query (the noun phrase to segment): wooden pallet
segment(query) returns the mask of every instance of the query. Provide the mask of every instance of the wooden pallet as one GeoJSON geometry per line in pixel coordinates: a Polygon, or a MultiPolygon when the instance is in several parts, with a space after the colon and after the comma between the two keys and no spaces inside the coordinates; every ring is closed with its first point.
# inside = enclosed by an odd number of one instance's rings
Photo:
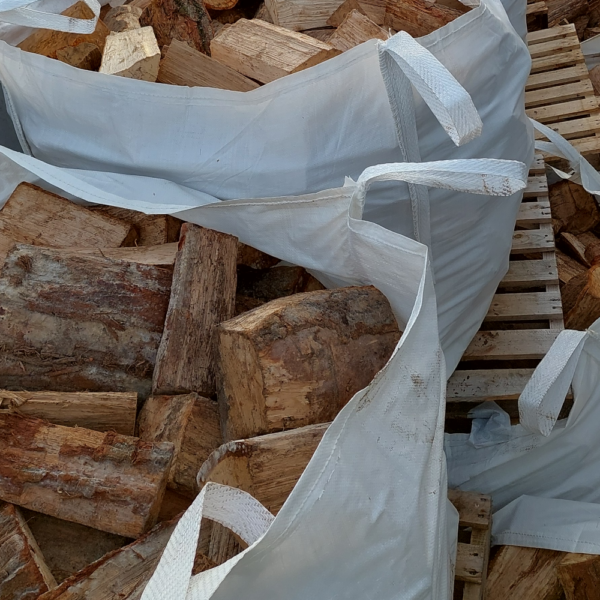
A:
{"type": "MultiPolygon", "coordinates": [[[[576,149],[583,154],[594,154],[600,152],[600,103],[594,92],[574,25],[568,24],[529,33],[527,39],[532,60],[531,73],[526,85],[525,103],[528,116],[552,128],[569,140],[576,149]]],[[[536,140],[544,137],[536,132],[536,140]]]]}
{"type": "Polygon", "coordinates": [[[520,209],[514,234],[509,270],[498,288],[482,327],[468,347],[458,368],[449,380],[447,390],[447,417],[452,418],[463,417],[474,404],[489,400],[499,401],[515,418],[517,413],[514,401],[518,398],[538,362],[546,353],[564,326],[547,184],[543,157],[538,154],[530,171],[528,183],[520,209]]]}
{"type": "Polygon", "coordinates": [[[536,31],[542,29],[546,29],[548,26],[548,6],[544,0],[527,0],[526,14],[527,26],[528,31],[536,31]]]}
{"type": "Polygon", "coordinates": [[[454,600],[482,600],[484,596],[490,549],[492,513],[491,496],[455,490],[449,490],[448,497],[459,513],[459,538],[455,574],[455,581],[454,600]]]}

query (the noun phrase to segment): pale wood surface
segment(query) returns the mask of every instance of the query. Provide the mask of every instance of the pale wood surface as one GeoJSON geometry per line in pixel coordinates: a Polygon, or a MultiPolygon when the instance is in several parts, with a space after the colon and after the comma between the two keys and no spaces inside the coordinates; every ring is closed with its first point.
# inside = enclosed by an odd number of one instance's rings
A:
{"type": "Polygon", "coordinates": [[[552,230],[547,231],[541,230],[529,230],[515,231],[513,235],[513,242],[511,250],[511,254],[517,254],[541,252],[554,249],[554,238],[552,230]]]}
{"type": "MultiPolygon", "coordinates": [[[[94,32],[90,34],[83,34],[69,33],[43,29],[37,30],[19,44],[18,47],[23,50],[43,55],[52,58],[56,58],[56,51],[67,46],[76,46],[83,42],[88,42],[96,45],[100,50],[104,50],[105,40],[109,33],[108,29],[101,20],[98,21],[94,32]]],[[[94,16],[90,8],[83,2],[80,1],[60,13],[67,16],[80,19],[92,19],[94,16]]]]}
{"type": "Polygon", "coordinates": [[[558,275],[561,283],[566,284],[573,278],[586,272],[586,268],[581,263],[559,250],[556,250],[556,256],[558,268],[558,275]]]}
{"type": "Polygon", "coordinates": [[[66,199],[28,183],[20,183],[13,192],[0,212],[0,267],[9,249],[16,242],[26,243],[40,246],[61,247],[117,247],[132,237],[131,225],[112,217],[93,212],[66,199]]]}
{"type": "Polygon", "coordinates": [[[352,10],[328,40],[328,43],[333,47],[343,52],[371,39],[387,40],[389,36],[384,30],[358,11],[352,10]]]}
{"type": "Polygon", "coordinates": [[[353,395],[368,384],[389,358],[399,339],[398,326],[385,297],[373,287],[353,287],[299,294],[270,302],[221,325],[219,347],[223,382],[219,397],[223,419],[222,426],[226,440],[239,439],[331,420],[353,395]]]}
{"type": "Polygon", "coordinates": [[[587,273],[581,276],[584,284],[576,298],[572,306],[565,316],[565,323],[568,329],[586,330],[594,321],[600,317],[600,264],[594,264],[587,273]]]}
{"type": "Polygon", "coordinates": [[[275,24],[293,31],[300,31],[310,29],[326,27],[328,20],[343,2],[342,0],[266,0],[264,1],[275,24]]]}
{"type": "Polygon", "coordinates": [[[44,558],[23,517],[18,508],[10,504],[0,502],[0,597],[4,600],[37,600],[39,595],[56,587],[56,581],[45,563],[44,558]]]}
{"type": "Polygon", "coordinates": [[[545,355],[558,335],[558,331],[542,329],[530,329],[526,330],[519,330],[481,331],[476,334],[463,355],[463,360],[511,360],[542,359],[545,355]]]}
{"type": "Polygon", "coordinates": [[[479,370],[460,370],[455,372],[448,381],[447,392],[447,402],[468,402],[479,403],[487,400],[508,399],[517,400],[533,373],[534,369],[481,369],[479,370]]]}
{"type": "Polygon", "coordinates": [[[75,248],[69,247],[64,249],[64,254],[72,256],[92,256],[114,260],[119,260],[141,264],[167,268],[172,268],[174,264],[178,246],[178,243],[173,242],[154,246],[118,247],[120,248],[75,248]]]}
{"type": "Polygon", "coordinates": [[[153,379],[153,393],[158,394],[172,394],[194,392],[209,395],[216,393],[216,371],[218,335],[217,330],[218,324],[233,316],[235,307],[236,269],[238,242],[236,237],[186,223],[182,228],[178,252],[175,263],[170,301],[163,333],[158,351],[153,379]]]}
{"type": "Polygon", "coordinates": [[[211,54],[214,59],[246,76],[263,83],[267,83],[292,73],[300,71],[320,63],[340,53],[340,52],[329,45],[304,34],[291,31],[256,19],[251,20],[241,19],[232,25],[220,31],[211,43],[211,54]]]}
{"type": "Polygon", "coordinates": [[[558,577],[564,591],[566,600],[597,600],[600,589],[600,557],[596,555],[570,553],[565,555],[557,567],[557,571],[558,577]]]}
{"type": "Polygon", "coordinates": [[[551,186],[549,196],[552,209],[552,216],[555,221],[555,233],[562,231],[567,231],[571,234],[577,235],[588,231],[600,224],[600,213],[595,198],[580,185],[574,184],[569,181],[563,181],[551,186]]]}
{"type": "Polygon", "coordinates": [[[139,435],[141,439],[155,442],[164,441],[172,442],[175,447],[174,459],[169,476],[168,486],[179,492],[193,497],[197,492],[196,476],[200,468],[211,452],[221,445],[222,439],[218,410],[216,402],[193,393],[179,396],[152,396],[146,402],[140,414],[139,425],[139,435]]]}
{"type": "Polygon", "coordinates": [[[142,8],[130,4],[128,5],[116,6],[108,11],[104,18],[105,25],[113,32],[120,32],[140,28],[140,24],[139,20],[142,14],[142,8]]]}
{"type": "Polygon", "coordinates": [[[462,11],[436,3],[432,3],[425,0],[387,0],[384,24],[396,31],[405,31],[414,37],[424,36],[451,22],[469,9],[465,7],[462,11]]]}
{"type": "Polygon", "coordinates": [[[558,316],[562,316],[562,308],[560,291],[552,292],[535,292],[504,294],[499,294],[495,295],[484,321],[500,321],[539,320],[550,319],[558,316]]]}
{"type": "Polygon", "coordinates": [[[568,232],[563,232],[560,237],[570,252],[579,262],[588,267],[591,265],[586,256],[586,250],[589,245],[596,243],[600,240],[592,234],[586,234],[577,236],[568,232]]]}
{"type": "Polygon", "coordinates": [[[128,537],[137,537],[153,526],[156,520],[166,485],[173,454],[173,445],[169,443],[150,443],[111,432],[103,433],[81,428],[64,427],[29,417],[24,417],[9,413],[0,413],[0,499],[46,514],[128,537]]]}
{"type": "Polygon", "coordinates": [[[193,87],[197,86],[210,87],[243,92],[258,88],[259,84],[244,76],[233,69],[199,52],[188,45],[177,40],[173,40],[169,46],[164,58],[160,64],[157,82],[167,84],[193,87]]]}
{"type": "Polygon", "coordinates": [[[151,266],[90,256],[71,256],[68,252],[17,244],[9,253],[0,276],[0,297],[4,318],[0,319],[0,378],[3,387],[11,389],[66,391],[137,391],[143,399],[151,390],[151,379],[169,301],[172,271],[151,266]]]}
{"type": "Polygon", "coordinates": [[[104,392],[97,393],[89,392],[76,392],[72,393],[44,391],[38,392],[10,391],[0,389],[0,409],[14,411],[24,415],[40,418],[58,425],[83,427],[97,431],[113,431],[125,435],[134,435],[137,406],[137,394],[133,392],[114,393],[104,392]]]}
{"type": "Polygon", "coordinates": [[[514,261],[510,262],[508,271],[501,283],[502,287],[520,288],[531,287],[532,282],[538,282],[544,284],[558,284],[559,280],[559,271],[557,271],[556,262],[548,259],[549,260],[534,260],[514,261]]]}
{"type": "Polygon", "coordinates": [[[358,0],[345,0],[335,11],[329,18],[326,23],[328,25],[336,28],[339,27],[349,14],[351,12],[355,10],[366,16],[365,12],[358,0]]]}

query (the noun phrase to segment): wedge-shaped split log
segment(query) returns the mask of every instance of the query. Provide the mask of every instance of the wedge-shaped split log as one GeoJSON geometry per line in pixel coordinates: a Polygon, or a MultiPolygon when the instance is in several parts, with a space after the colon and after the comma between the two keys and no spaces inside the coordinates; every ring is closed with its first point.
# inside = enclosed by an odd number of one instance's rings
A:
{"type": "Polygon", "coordinates": [[[597,555],[570,553],[565,555],[561,562],[557,565],[557,571],[558,577],[564,591],[566,600],[593,600],[597,598],[600,590],[600,557],[597,555]]]}
{"type": "Polygon", "coordinates": [[[581,186],[567,181],[563,181],[553,185],[549,189],[549,196],[551,207],[554,231],[556,236],[563,230],[575,235],[586,232],[596,227],[600,222],[600,213],[595,198],[581,186]]]}
{"type": "Polygon", "coordinates": [[[140,80],[153,82],[157,79],[161,54],[152,27],[144,27],[136,29],[126,30],[119,33],[113,33],[107,37],[106,43],[99,72],[140,80]]]}
{"type": "Polygon", "coordinates": [[[0,599],[5,600],[36,600],[42,594],[56,587],[56,582],[46,564],[39,548],[18,508],[11,504],[0,502],[0,599]]]}
{"type": "Polygon", "coordinates": [[[172,443],[151,443],[111,432],[105,433],[56,425],[41,420],[8,413],[0,413],[0,499],[39,512],[127,537],[139,537],[155,524],[166,486],[174,450],[172,443]]]}
{"type": "Polygon", "coordinates": [[[73,47],[68,46],[57,51],[57,59],[74,67],[86,70],[97,71],[101,65],[102,54],[99,48],[94,44],[88,42],[84,42],[73,47]]]}
{"type": "Polygon", "coordinates": [[[270,302],[221,325],[219,347],[223,380],[219,398],[224,438],[228,441],[332,420],[355,393],[367,386],[390,357],[400,337],[396,321],[386,298],[374,287],[351,287],[298,294],[270,302]]]}
{"type": "Polygon", "coordinates": [[[140,24],[139,20],[143,12],[141,8],[135,6],[125,5],[117,6],[108,11],[108,12],[104,18],[105,25],[113,32],[121,32],[140,28],[140,24]]]}
{"type": "Polygon", "coordinates": [[[415,38],[426,35],[449,23],[469,10],[466,6],[463,10],[458,10],[436,2],[430,2],[426,0],[387,0],[384,24],[396,31],[405,31],[415,38]]]}
{"type": "Polygon", "coordinates": [[[168,481],[169,487],[194,498],[197,492],[196,478],[198,471],[211,452],[217,448],[222,442],[219,417],[216,402],[193,393],[179,396],[152,396],[146,402],[140,414],[139,425],[139,435],[141,439],[154,442],[170,441],[174,444],[174,458],[168,481]]]}
{"type": "Polygon", "coordinates": [[[324,27],[328,24],[327,21],[343,2],[343,0],[265,0],[265,4],[275,24],[290,30],[299,31],[324,27]]]}
{"type": "Polygon", "coordinates": [[[385,40],[389,37],[385,30],[380,27],[356,9],[349,13],[345,19],[329,39],[327,43],[342,52],[350,49],[371,39],[376,39],[385,40]]]}
{"type": "Polygon", "coordinates": [[[178,253],[175,261],[172,290],[163,334],[158,352],[153,380],[153,394],[177,394],[195,392],[209,396],[216,393],[216,370],[218,335],[217,328],[219,324],[233,316],[235,307],[236,271],[238,239],[232,236],[186,223],[182,227],[178,253]]]}
{"type": "Polygon", "coordinates": [[[330,45],[304,34],[291,31],[256,19],[252,20],[241,19],[232,25],[220,31],[211,43],[211,54],[214,59],[246,76],[263,83],[268,83],[289,74],[298,72],[322,62],[340,53],[330,45]]]}
{"type": "Polygon", "coordinates": [[[139,264],[91,256],[75,257],[64,251],[18,244],[9,252],[0,276],[0,377],[3,387],[15,389],[66,391],[136,391],[142,399],[148,396],[151,388],[151,379],[169,300],[172,274],[170,270],[139,264]]]}
{"type": "Polygon", "coordinates": [[[113,217],[93,212],[66,199],[28,183],[20,183],[0,211],[0,267],[8,251],[15,242],[59,248],[71,247],[100,248],[118,247],[125,243],[131,243],[138,237],[134,229],[127,223],[113,217]]]}

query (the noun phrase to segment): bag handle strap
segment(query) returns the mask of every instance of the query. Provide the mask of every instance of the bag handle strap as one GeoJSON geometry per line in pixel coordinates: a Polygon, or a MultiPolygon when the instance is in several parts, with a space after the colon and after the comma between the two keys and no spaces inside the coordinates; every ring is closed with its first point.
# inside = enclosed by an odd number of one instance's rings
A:
{"type": "Polygon", "coordinates": [[[350,217],[361,220],[367,191],[374,182],[395,180],[419,185],[453,190],[468,193],[499,196],[509,196],[525,188],[527,183],[527,166],[517,161],[498,159],[460,159],[419,163],[390,163],[367,168],[358,179],[350,207],[350,217]]]}
{"type": "Polygon", "coordinates": [[[31,7],[37,1],[25,0],[0,0],[0,22],[29,27],[49,29],[62,32],[88,34],[94,32],[99,17],[101,6],[97,0],[83,0],[92,11],[95,16],[91,19],[79,19],[58,14],[37,10],[31,7]]]}
{"type": "MultiPolygon", "coordinates": [[[[188,593],[197,546],[200,535],[202,518],[206,518],[217,522],[228,528],[240,537],[246,544],[251,545],[264,535],[274,519],[273,515],[261,504],[249,494],[236,488],[209,482],[202,489],[192,504],[178,522],[167,544],[156,569],[143,592],[140,600],[163,600],[170,598],[185,599],[188,593]]],[[[221,581],[233,565],[228,569],[222,569],[221,581]]],[[[219,581],[213,581],[212,585],[218,585],[219,581]]]]}

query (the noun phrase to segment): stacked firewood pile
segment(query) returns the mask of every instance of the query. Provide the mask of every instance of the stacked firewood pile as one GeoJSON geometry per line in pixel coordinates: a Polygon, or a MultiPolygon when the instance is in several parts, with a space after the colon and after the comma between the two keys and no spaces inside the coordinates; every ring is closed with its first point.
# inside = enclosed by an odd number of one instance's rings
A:
{"type": "MultiPolygon", "coordinates": [[[[239,91],[249,91],[261,85],[320,63],[371,39],[386,39],[401,28],[414,36],[424,36],[470,10],[455,0],[433,3],[422,0],[324,0],[315,5],[305,0],[268,0],[261,4],[256,0],[163,0],[134,0],[116,8],[104,7],[94,33],[84,35],[38,30],[18,45],[21,49],[57,59],[79,68],[148,81],[187,86],[204,86],[239,91]]],[[[75,18],[92,18],[93,13],[82,1],[62,13],[75,18]]]]}
{"type": "MultiPolygon", "coordinates": [[[[208,458],[201,479],[233,483],[255,494],[275,513],[294,486],[329,423],[355,392],[365,387],[388,360],[401,335],[385,296],[370,286],[327,290],[301,267],[280,265],[278,260],[242,244],[236,238],[166,216],[150,216],[111,207],[84,207],[24,182],[16,188],[0,213],[0,474],[0,598],[26,600],[139,598],[180,514],[198,493],[197,473],[208,458]]],[[[212,523],[205,527],[196,562],[196,571],[215,566],[241,550],[239,542],[226,530],[212,523]]]]}

